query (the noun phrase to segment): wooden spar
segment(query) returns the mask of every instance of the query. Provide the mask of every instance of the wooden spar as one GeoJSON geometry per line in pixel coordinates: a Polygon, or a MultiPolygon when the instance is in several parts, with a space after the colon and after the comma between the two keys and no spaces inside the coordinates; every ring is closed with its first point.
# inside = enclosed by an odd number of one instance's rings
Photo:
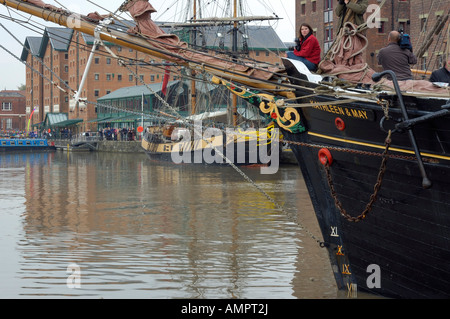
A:
{"type": "MultiPolygon", "coordinates": [[[[254,78],[250,78],[244,74],[220,69],[210,65],[189,61],[180,62],[181,57],[164,51],[160,49],[153,47],[151,43],[144,38],[130,35],[125,32],[118,31],[105,26],[98,34],[100,40],[110,42],[120,46],[127,47],[149,55],[158,58],[170,61],[182,66],[186,66],[201,71],[232,81],[258,89],[269,91],[280,89],[280,83],[272,83],[254,78]]],[[[64,11],[60,12],[40,7],[23,1],[15,0],[0,0],[0,3],[16,10],[24,12],[42,19],[95,37],[95,29],[100,25],[86,20],[74,13],[68,17],[68,12],[64,11]]],[[[293,93],[288,90],[284,92],[278,92],[281,96],[293,97],[293,93]]]]}
{"type": "Polygon", "coordinates": [[[212,18],[194,19],[190,22],[181,23],[177,23],[165,22],[160,26],[169,27],[196,27],[200,26],[223,25],[232,25],[236,22],[244,22],[264,20],[277,20],[281,18],[266,16],[256,16],[254,17],[247,17],[225,18],[212,18]]]}
{"type": "MultiPolygon", "coordinates": [[[[76,13],[69,17],[60,12],[58,12],[33,5],[23,1],[11,0],[0,0],[0,3],[17,10],[33,15],[46,21],[49,21],[71,29],[85,33],[95,37],[94,31],[97,26],[98,25],[82,19],[79,19],[74,23],[72,19],[76,17],[76,13]]],[[[99,34],[101,40],[117,44],[126,47],[132,48],[134,49],[162,59],[168,59],[168,56],[150,47],[149,42],[142,38],[134,37],[128,35],[121,32],[110,29],[105,29],[99,34]]]]}

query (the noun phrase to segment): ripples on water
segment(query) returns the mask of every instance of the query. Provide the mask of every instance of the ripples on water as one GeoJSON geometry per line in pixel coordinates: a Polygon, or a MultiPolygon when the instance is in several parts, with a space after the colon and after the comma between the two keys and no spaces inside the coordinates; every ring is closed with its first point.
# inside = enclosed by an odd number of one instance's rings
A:
{"type": "Polygon", "coordinates": [[[71,297],[96,298],[336,298],[336,288],[326,252],[300,229],[299,222],[321,237],[299,170],[296,166],[282,166],[276,175],[261,175],[259,168],[247,168],[243,169],[259,186],[285,208],[288,213],[277,211],[267,199],[230,167],[215,167],[152,162],[142,154],[68,153],[57,152],[33,154],[0,154],[0,232],[2,263],[0,298],[71,297]],[[69,288],[67,278],[75,273],[66,270],[73,263],[80,268],[80,288],[69,288]]]}

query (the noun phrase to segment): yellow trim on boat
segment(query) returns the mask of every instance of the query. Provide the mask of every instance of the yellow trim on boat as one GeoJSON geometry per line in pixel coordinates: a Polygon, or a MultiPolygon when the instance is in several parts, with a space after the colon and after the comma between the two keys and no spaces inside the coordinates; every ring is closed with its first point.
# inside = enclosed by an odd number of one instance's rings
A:
{"type": "MultiPolygon", "coordinates": [[[[379,145],[351,140],[342,138],[334,137],[312,132],[308,132],[308,134],[314,136],[319,137],[325,139],[338,141],[353,144],[370,147],[373,148],[381,149],[385,150],[385,145],[379,145]]],[[[450,157],[446,156],[443,156],[435,154],[421,152],[420,154],[427,157],[441,159],[446,160],[450,160],[450,157]]],[[[414,151],[392,147],[390,147],[389,150],[415,155],[414,151]]]]}

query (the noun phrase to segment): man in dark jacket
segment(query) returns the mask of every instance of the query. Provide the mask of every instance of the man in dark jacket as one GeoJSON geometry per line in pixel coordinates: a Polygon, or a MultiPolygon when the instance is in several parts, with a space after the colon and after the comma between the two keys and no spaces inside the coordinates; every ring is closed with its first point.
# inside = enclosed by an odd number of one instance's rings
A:
{"type": "Polygon", "coordinates": [[[339,2],[335,10],[336,15],[339,17],[338,28],[338,32],[343,26],[345,22],[350,22],[358,26],[364,23],[364,15],[366,11],[369,4],[367,0],[338,0],[339,2]]]}
{"type": "Polygon", "coordinates": [[[401,81],[404,80],[412,80],[412,74],[410,66],[417,63],[417,59],[410,49],[402,49],[399,45],[400,33],[396,31],[390,31],[388,38],[388,45],[380,50],[378,54],[378,60],[379,64],[383,67],[383,70],[392,70],[396,74],[397,80],[401,81]]]}
{"type": "Polygon", "coordinates": [[[444,63],[443,67],[437,70],[433,71],[431,76],[430,79],[431,82],[442,82],[450,84],[450,55],[444,63]]]}

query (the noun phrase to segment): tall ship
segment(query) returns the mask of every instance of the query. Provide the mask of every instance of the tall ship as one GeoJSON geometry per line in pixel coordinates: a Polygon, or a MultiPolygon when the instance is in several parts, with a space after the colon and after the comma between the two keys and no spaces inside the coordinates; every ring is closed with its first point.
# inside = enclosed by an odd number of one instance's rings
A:
{"type": "MultiPolygon", "coordinates": [[[[258,107],[254,106],[243,99],[239,100],[223,86],[212,86],[210,75],[190,69],[183,73],[184,85],[189,93],[188,104],[189,115],[183,121],[179,119],[179,113],[171,112],[171,106],[167,111],[173,120],[165,120],[163,126],[159,123],[146,128],[142,140],[142,147],[150,159],[162,160],[174,162],[228,165],[228,161],[236,165],[266,165],[269,161],[273,139],[279,136],[274,134],[274,123],[259,114],[258,107]]],[[[185,39],[191,49],[214,54],[218,52],[228,59],[249,58],[249,44],[256,44],[263,46],[260,42],[264,40],[278,49],[285,46],[274,34],[274,29],[257,26],[248,26],[247,22],[255,20],[262,21],[279,19],[275,17],[255,16],[244,16],[242,10],[238,10],[237,3],[227,0],[220,5],[225,17],[205,17],[199,1],[180,1],[177,6],[181,8],[181,14],[174,13],[175,16],[182,15],[184,21],[157,23],[162,30],[175,32],[181,39],[185,39]]],[[[210,8],[209,12],[217,10],[210,8]]]]}
{"type": "MultiPolygon", "coordinates": [[[[100,41],[110,41],[211,75],[211,81],[227,88],[237,96],[257,106],[262,114],[271,119],[294,152],[307,187],[323,237],[316,242],[328,252],[338,289],[364,291],[389,298],[450,298],[450,183],[447,178],[450,174],[450,93],[448,87],[423,80],[399,81],[391,70],[377,73],[368,68],[358,68],[356,64],[344,65],[359,72],[341,72],[339,76],[327,72],[311,73],[302,62],[283,58],[283,66],[270,66],[213,56],[200,51],[190,50],[176,36],[162,33],[152,20],[151,15],[155,10],[148,1],[125,1],[118,10],[131,13],[137,27],[126,32],[109,28],[111,14],[107,19],[97,14],[82,16],[78,24],[66,22],[73,13],[36,1],[0,0],[4,5],[95,36],[100,41]]],[[[346,32],[336,42],[343,54],[358,49],[343,44],[362,42],[360,48],[364,47],[364,37],[358,35],[364,29],[348,23],[346,32]]],[[[353,61],[359,62],[357,53],[349,53],[353,61]]],[[[330,59],[331,64],[336,65],[337,61],[330,59]]]]}

